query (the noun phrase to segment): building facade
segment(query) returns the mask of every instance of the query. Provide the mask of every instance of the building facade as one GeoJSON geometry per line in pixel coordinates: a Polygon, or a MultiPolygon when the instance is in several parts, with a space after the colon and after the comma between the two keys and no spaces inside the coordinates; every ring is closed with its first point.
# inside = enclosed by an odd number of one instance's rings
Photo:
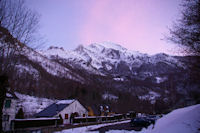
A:
{"type": "Polygon", "coordinates": [[[2,118],[2,127],[4,131],[8,131],[12,129],[11,122],[11,121],[15,119],[16,113],[16,109],[17,99],[18,99],[15,94],[8,92],[6,93],[6,97],[4,101],[3,113],[2,118]]]}
{"type": "Polygon", "coordinates": [[[73,122],[73,118],[79,116],[84,117],[88,116],[88,112],[86,108],[82,105],[80,103],[78,100],[62,100],[60,101],[59,101],[55,103],[54,103],[43,110],[35,115],[35,117],[62,117],[63,120],[63,124],[68,124],[73,122]]]}

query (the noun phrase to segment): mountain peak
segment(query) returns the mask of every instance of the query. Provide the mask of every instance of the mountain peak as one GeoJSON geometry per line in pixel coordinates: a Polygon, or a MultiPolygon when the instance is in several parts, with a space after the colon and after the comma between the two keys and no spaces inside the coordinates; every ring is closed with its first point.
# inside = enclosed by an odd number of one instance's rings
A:
{"type": "Polygon", "coordinates": [[[63,47],[51,46],[46,50],[58,49],[64,51],[64,48],[63,47]]]}
{"type": "Polygon", "coordinates": [[[118,44],[110,42],[102,42],[100,43],[93,43],[90,45],[96,46],[94,45],[98,46],[102,46],[102,47],[111,49],[118,50],[122,51],[127,50],[127,49],[118,44]]]}
{"type": "Polygon", "coordinates": [[[77,45],[79,46],[74,50],[77,51],[83,51],[84,47],[84,46],[80,44],[81,45],[77,45]]]}

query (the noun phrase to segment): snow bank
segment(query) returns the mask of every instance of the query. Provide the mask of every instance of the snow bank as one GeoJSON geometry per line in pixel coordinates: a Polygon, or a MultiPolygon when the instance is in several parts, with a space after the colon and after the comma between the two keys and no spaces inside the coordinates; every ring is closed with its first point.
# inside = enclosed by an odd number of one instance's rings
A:
{"type": "Polygon", "coordinates": [[[200,132],[200,104],[196,105],[194,105],[192,106],[179,109],[173,111],[157,121],[153,130],[149,130],[149,128],[146,133],[166,133],[196,133],[200,132]]]}
{"type": "Polygon", "coordinates": [[[143,129],[143,130],[138,132],[134,131],[118,130],[111,130],[105,133],[108,133],[147,133],[199,133],[200,131],[200,104],[196,105],[195,105],[179,109],[177,109],[168,114],[161,118],[157,120],[154,129],[152,125],[149,126],[148,129],[143,129]]]}

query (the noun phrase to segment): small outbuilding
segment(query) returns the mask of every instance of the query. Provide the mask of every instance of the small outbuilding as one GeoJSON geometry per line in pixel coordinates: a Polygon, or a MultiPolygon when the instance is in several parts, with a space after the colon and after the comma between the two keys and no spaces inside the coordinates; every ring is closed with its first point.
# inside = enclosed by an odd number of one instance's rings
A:
{"type": "Polygon", "coordinates": [[[52,104],[40,112],[35,115],[35,117],[39,118],[44,117],[62,117],[63,121],[63,124],[67,124],[71,123],[74,117],[78,117],[79,116],[84,117],[88,116],[88,112],[86,108],[82,105],[80,103],[78,100],[59,100],[61,101],[56,101],[58,102],[52,104]]]}

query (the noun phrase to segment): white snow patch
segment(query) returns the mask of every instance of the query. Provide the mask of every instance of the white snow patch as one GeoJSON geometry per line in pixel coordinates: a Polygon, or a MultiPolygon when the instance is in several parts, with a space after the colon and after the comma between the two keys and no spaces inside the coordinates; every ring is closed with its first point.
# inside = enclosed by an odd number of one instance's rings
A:
{"type": "Polygon", "coordinates": [[[160,93],[159,95],[158,93],[153,91],[149,91],[149,93],[145,95],[141,96],[139,96],[139,99],[144,100],[148,100],[152,103],[150,104],[154,104],[156,100],[156,98],[160,97],[160,93]]]}
{"type": "Polygon", "coordinates": [[[124,79],[122,78],[113,78],[114,80],[119,81],[124,81],[124,79]]]}
{"type": "Polygon", "coordinates": [[[13,95],[9,93],[6,93],[6,97],[13,97],[13,95]]]}
{"type": "Polygon", "coordinates": [[[102,97],[105,101],[107,99],[110,100],[117,100],[118,98],[118,97],[112,94],[106,93],[102,95],[102,97]]]}
{"type": "Polygon", "coordinates": [[[169,78],[165,77],[155,77],[156,79],[156,83],[161,83],[167,80],[169,78]]]}
{"type": "Polygon", "coordinates": [[[112,66],[111,66],[107,64],[105,64],[105,66],[108,71],[112,69],[112,66]]]}

